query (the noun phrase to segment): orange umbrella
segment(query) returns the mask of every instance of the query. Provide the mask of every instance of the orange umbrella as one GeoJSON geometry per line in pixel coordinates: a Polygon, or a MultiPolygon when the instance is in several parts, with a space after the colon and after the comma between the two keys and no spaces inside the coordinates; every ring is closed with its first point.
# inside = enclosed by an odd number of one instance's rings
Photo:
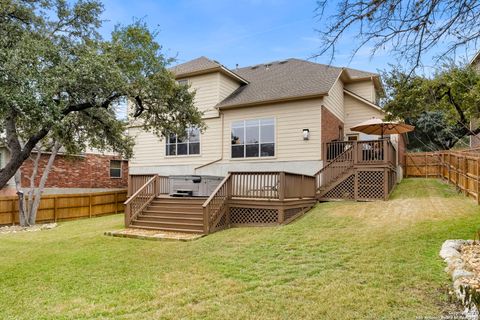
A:
{"type": "Polygon", "coordinates": [[[363,122],[349,129],[353,131],[361,132],[366,134],[375,135],[379,135],[383,138],[384,135],[393,134],[400,134],[409,132],[414,130],[414,126],[403,123],[392,122],[384,121],[380,119],[376,118],[371,119],[363,122]]]}

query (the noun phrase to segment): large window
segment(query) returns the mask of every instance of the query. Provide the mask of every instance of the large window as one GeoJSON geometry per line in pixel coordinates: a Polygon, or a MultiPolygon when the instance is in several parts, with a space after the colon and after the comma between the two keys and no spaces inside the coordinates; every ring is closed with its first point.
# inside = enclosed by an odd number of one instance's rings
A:
{"type": "Polygon", "coordinates": [[[200,154],[200,133],[199,129],[195,128],[188,128],[184,136],[178,136],[175,134],[171,134],[167,137],[166,146],[166,156],[189,155],[196,155],[200,154]]]}
{"type": "Polygon", "coordinates": [[[231,143],[232,147],[231,152],[231,158],[272,157],[275,155],[275,122],[273,118],[266,119],[261,119],[238,121],[232,123],[231,134],[231,143]]]}

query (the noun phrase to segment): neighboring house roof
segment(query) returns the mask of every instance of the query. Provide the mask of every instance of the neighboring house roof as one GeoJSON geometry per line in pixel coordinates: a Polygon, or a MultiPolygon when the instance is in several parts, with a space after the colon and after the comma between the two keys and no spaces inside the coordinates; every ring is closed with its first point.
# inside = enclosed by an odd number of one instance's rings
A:
{"type": "Polygon", "coordinates": [[[219,71],[243,84],[247,84],[248,82],[237,74],[233,72],[218,62],[214,60],[209,59],[203,56],[195,59],[175,66],[169,69],[171,71],[175,74],[176,78],[179,79],[194,75],[197,75],[209,73],[213,71],[219,71]]]}
{"type": "Polygon", "coordinates": [[[475,55],[470,62],[470,65],[472,65],[476,63],[480,57],[480,51],[478,51],[475,55]]]}
{"type": "Polygon", "coordinates": [[[335,67],[298,59],[289,59],[281,61],[277,61],[269,63],[236,69],[235,73],[248,80],[249,84],[240,87],[216,106],[222,108],[250,105],[266,102],[300,99],[327,95],[330,90],[343,71],[346,71],[351,80],[356,80],[362,78],[369,78],[378,76],[377,74],[346,68],[335,67]]]}

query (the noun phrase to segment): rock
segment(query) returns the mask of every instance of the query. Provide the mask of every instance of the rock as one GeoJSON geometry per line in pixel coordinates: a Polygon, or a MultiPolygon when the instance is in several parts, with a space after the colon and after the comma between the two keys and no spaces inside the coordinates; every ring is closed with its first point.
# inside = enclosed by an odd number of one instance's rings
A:
{"type": "Polygon", "coordinates": [[[445,261],[447,258],[456,257],[460,257],[460,250],[462,246],[466,244],[466,240],[448,240],[443,243],[439,254],[445,261]]]}
{"type": "Polygon", "coordinates": [[[44,224],[42,227],[42,229],[47,230],[52,229],[56,227],[57,227],[57,223],[51,223],[49,224],[44,224]]]}
{"type": "Polygon", "coordinates": [[[452,280],[455,281],[460,278],[471,277],[475,276],[474,275],[473,273],[462,269],[455,269],[452,274],[452,280]]]}

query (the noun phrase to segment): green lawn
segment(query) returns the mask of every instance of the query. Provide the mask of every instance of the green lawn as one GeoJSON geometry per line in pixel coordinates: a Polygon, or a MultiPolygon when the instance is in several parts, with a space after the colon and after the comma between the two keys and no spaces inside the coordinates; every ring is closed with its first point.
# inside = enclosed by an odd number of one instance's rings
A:
{"type": "Polygon", "coordinates": [[[172,318],[233,319],[394,319],[414,318],[418,316],[437,316],[453,311],[445,292],[450,283],[438,254],[441,245],[446,238],[471,238],[480,225],[479,207],[471,200],[459,195],[451,188],[435,180],[407,179],[397,188],[390,201],[365,203],[337,202],[320,204],[302,218],[287,226],[271,228],[240,228],[223,231],[192,242],[151,241],[106,237],[102,232],[122,228],[122,215],[65,222],[55,229],[42,232],[0,235],[0,319],[168,319],[172,318]]]}

